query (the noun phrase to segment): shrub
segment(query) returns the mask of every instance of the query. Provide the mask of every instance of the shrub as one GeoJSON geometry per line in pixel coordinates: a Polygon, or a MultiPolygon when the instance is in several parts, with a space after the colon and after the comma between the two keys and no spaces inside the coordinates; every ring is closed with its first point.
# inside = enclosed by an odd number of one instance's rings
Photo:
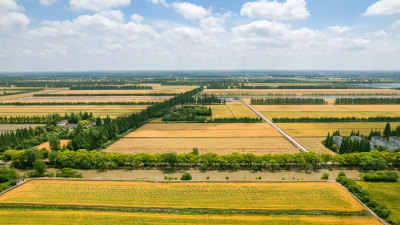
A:
{"type": "Polygon", "coordinates": [[[379,181],[386,182],[397,182],[398,178],[399,180],[399,176],[396,172],[390,171],[385,171],[386,170],[382,171],[372,172],[364,174],[362,178],[365,180],[363,181],[375,181],[375,182],[379,181]]]}
{"type": "Polygon", "coordinates": [[[192,175],[189,173],[186,172],[182,174],[181,179],[182,180],[192,180],[192,175]]]}
{"type": "Polygon", "coordinates": [[[83,177],[82,174],[70,168],[64,168],[56,172],[56,177],[75,178],[81,178],[83,177]]]}
{"type": "Polygon", "coordinates": [[[322,179],[324,180],[328,180],[330,175],[328,173],[324,173],[321,178],[322,179]]]}

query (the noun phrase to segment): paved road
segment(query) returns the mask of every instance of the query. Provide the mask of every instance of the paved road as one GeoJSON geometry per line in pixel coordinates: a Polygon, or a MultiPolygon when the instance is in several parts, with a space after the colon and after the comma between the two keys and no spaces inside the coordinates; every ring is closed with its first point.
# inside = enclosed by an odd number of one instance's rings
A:
{"type": "Polygon", "coordinates": [[[301,151],[304,152],[309,152],[309,150],[308,150],[300,144],[290,136],[287,134],[281,129],[273,123],[273,122],[269,120],[256,110],[250,105],[244,101],[245,100],[240,99],[242,102],[244,104],[250,108],[254,113],[265,121],[272,126],[280,133],[290,142],[301,151]]]}

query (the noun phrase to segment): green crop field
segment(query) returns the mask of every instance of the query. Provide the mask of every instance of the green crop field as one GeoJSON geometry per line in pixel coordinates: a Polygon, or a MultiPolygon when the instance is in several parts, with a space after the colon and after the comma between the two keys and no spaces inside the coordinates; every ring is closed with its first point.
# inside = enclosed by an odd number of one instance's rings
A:
{"type": "Polygon", "coordinates": [[[356,183],[363,187],[363,189],[367,190],[367,191],[374,200],[379,203],[387,206],[387,207],[391,212],[391,217],[396,221],[400,221],[400,196],[399,192],[400,188],[400,182],[391,183],[381,182],[362,182],[360,181],[356,183]]]}

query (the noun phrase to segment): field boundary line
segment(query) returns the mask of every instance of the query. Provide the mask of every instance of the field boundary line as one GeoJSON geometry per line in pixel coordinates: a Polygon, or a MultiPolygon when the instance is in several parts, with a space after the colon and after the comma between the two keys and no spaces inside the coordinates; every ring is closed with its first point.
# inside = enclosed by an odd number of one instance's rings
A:
{"type": "Polygon", "coordinates": [[[335,183],[336,183],[347,192],[358,202],[374,217],[378,219],[382,224],[387,225],[391,225],[383,219],[381,218],[372,210],[359,199],[359,198],[349,191],[349,190],[339,183],[335,181],[331,181],[335,183]]]}
{"type": "Polygon", "coordinates": [[[38,208],[36,209],[47,208],[63,210],[65,209],[81,211],[88,211],[92,210],[97,211],[137,212],[149,212],[158,213],[179,214],[179,212],[192,212],[196,214],[200,214],[207,215],[205,214],[224,215],[267,215],[271,216],[278,215],[303,216],[330,216],[353,217],[364,217],[371,218],[371,216],[367,210],[352,212],[341,212],[329,210],[317,210],[287,209],[276,210],[260,209],[241,209],[219,208],[200,208],[192,207],[194,208],[186,207],[182,208],[176,207],[147,207],[108,205],[95,205],[73,204],[57,204],[51,203],[47,204],[41,203],[0,203],[0,208],[38,208]]]}
{"type": "Polygon", "coordinates": [[[273,127],[280,133],[291,143],[301,151],[304,152],[311,152],[303,146],[286,133],[271,121],[265,117],[250,105],[242,99],[240,97],[241,102],[251,109],[254,113],[269,124],[273,127]]]}

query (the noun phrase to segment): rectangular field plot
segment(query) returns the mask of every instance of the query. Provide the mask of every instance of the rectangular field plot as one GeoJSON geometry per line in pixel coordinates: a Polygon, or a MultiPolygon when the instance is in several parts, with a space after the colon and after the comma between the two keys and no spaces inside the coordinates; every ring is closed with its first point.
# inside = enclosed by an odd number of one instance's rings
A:
{"type": "Polygon", "coordinates": [[[400,116],[400,105],[253,105],[253,107],[263,115],[269,119],[276,118],[282,118],[287,117],[291,118],[308,117],[313,117],[317,118],[324,117],[361,117],[365,118],[369,117],[386,116],[392,116],[390,117],[400,116]]]}
{"type": "Polygon", "coordinates": [[[212,105],[208,107],[210,107],[212,111],[212,115],[213,119],[216,118],[242,118],[246,117],[251,118],[258,118],[249,108],[242,103],[238,101],[234,101],[236,102],[227,102],[226,105],[212,105]]]}
{"type": "Polygon", "coordinates": [[[386,205],[387,207],[391,212],[390,216],[396,221],[400,221],[400,196],[399,192],[400,188],[400,182],[391,183],[379,182],[362,182],[360,181],[356,183],[358,184],[369,193],[373,200],[374,200],[380,204],[386,205]]]}
{"type": "Polygon", "coordinates": [[[32,96],[25,97],[16,99],[8,102],[16,101],[21,102],[161,102],[174,97],[172,96],[42,96],[38,97],[32,96]]]}
{"type": "Polygon", "coordinates": [[[116,224],[116,220],[119,225],[144,224],[160,224],[179,225],[183,224],[198,225],[206,225],[210,224],[217,225],[236,224],[259,225],[295,225],[299,224],[308,225],[334,225],[338,224],[349,225],[379,225],[379,221],[373,218],[357,217],[331,217],[327,216],[319,217],[295,216],[281,216],[277,217],[265,216],[241,216],[205,215],[180,215],[162,214],[140,213],[99,212],[81,211],[49,211],[2,209],[0,211],[0,221],[5,225],[15,224],[16,220],[20,224],[31,225],[54,224],[68,225],[73,224],[92,224],[105,225],[116,224]]]}
{"type": "Polygon", "coordinates": [[[0,196],[0,203],[50,204],[65,205],[123,206],[128,207],[175,208],[242,209],[277,210],[326,210],[338,212],[358,212],[364,209],[349,193],[336,183],[321,182],[265,183],[156,183],[134,182],[88,181],[32,180],[15,189],[0,196]]]}
{"type": "Polygon", "coordinates": [[[184,153],[190,153],[194,147],[198,148],[201,154],[206,153],[214,153],[223,155],[237,152],[238,153],[249,153],[257,155],[272,154],[286,154],[299,153],[299,150],[297,149],[283,137],[267,137],[263,138],[123,138],[119,140],[106,149],[105,152],[128,153],[165,153],[169,152],[184,153]]]}
{"type": "Polygon", "coordinates": [[[235,152],[242,153],[250,153],[258,155],[269,154],[298,153],[299,151],[279,133],[268,124],[264,123],[149,123],[130,133],[126,137],[121,139],[106,149],[107,152],[134,153],[139,153],[143,152],[150,153],[162,153],[169,152],[186,153],[191,152],[193,148],[198,147],[201,153],[205,153],[210,152],[220,154],[227,154],[235,152]]]}
{"type": "MultiPolygon", "coordinates": [[[[379,130],[383,131],[386,124],[385,122],[335,122],[333,123],[276,123],[276,125],[287,133],[288,135],[300,137],[305,137],[309,136],[314,137],[326,137],[329,131],[332,134],[335,130],[340,130],[341,135],[348,136],[352,130],[356,131],[360,131],[361,134],[368,135],[371,130],[379,130]]],[[[392,122],[390,126],[396,127],[400,125],[400,122],[392,122]]]]}
{"type": "Polygon", "coordinates": [[[144,137],[164,137],[208,137],[212,138],[225,137],[281,137],[281,134],[268,124],[264,123],[149,123],[132,132],[125,136],[128,138],[135,137],[135,138],[139,137],[143,138],[144,137]]]}
{"type": "Polygon", "coordinates": [[[85,112],[92,112],[96,116],[105,117],[108,115],[111,117],[116,117],[122,115],[128,115],[135,112],[139,112],[147,108],[147,105],[44,105],[22,106],[18,106],[0,105],[0,114],[7,117],[12,116],[41,116],[46,115],[50,113],[58,113],[63,116],[65,113],[69,113],[74,112],[74,113],[85,112]]]}
{"type": "Polygon", "coordinates": [[[196,86],[186,86],[164,85],[159,85],[155,84],[153,85],[146,85],[148,86],[152,86],[153,88],[154,89],[136,90],[68,90],[53,92],[50,93],[54,94],[136,94],[157,93],[181,93],[189,91],[194,89],[198,87],[196,86]]]}
{"type": "Polygon", "coordinates": [[[0,133],[8,131],[14,131],[18,129],[25,128],[41,126],[45,126],[42,124],[0,124],[0,133]]]}

